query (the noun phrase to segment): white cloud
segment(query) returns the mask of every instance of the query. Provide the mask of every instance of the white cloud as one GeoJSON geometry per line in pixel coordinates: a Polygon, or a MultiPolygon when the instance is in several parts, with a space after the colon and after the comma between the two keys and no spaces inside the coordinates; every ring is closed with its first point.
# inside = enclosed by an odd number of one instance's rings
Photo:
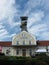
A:
{"type": "Polygon", "coordinates": [[[8,32],[6,31],[3,33],[1,33],[0,37],[6,36],[8,32]]]}
{"type": "MultiPolygon", "coordinates": [[[[6,33],[3,33],[0,37],[0,41],[2,41],[9,38],[11,42],[12,37],[17,34],[14,34],[16,33],[9,35],[7,34],[6,36],[6,33]]],[[[8,41],[7,39],[6,41],[8,41]]]]}
{"type": "Polygon", "coordinates": [[[40,3],[42,1],[40,0],[29,0],[26,4],[25,8],[26,10],[24,15],[28,15],[32,9],[33,8],[37,7],[40,3]]]}
{"type": "Polygon", "coordinates": [[[28,21],[28,25],[27,28],[28,26],[28,31],[33,34],[35,34],[38,38],[38,39],[42,40],[41,39],[45,40],[44,39],[46,40],[49,39],[49,28],[48,30],[49,26],[49,0],[30,0],[26,3],[25,8],[25,10],[24,15],[28,15],[29,17],[28,21]],[[46,15],[46,16],[45,17],[45,15],[46,15]],[[36,25],[36,23],[37,23],[37,24],[36,25]],[[39,24],[40,23],[42,24],[39,24]]]}
{"type": "Polygon", "coordinates": [[[0,38],[5,36],[8,35],[8,31],[7,30],[3,28],[4,29],[0,29],[0,38]]]}
{"type": "Polygon", "coordinates": [[[8,38],[8,37],[11,38],[13,36],[13,34],[10,35],[8,31],[8,29],[10,30],[11,27],[17,26],[17,25],[20,25],[20,23],[19,22],[16,22],[16,23],[14,21],[13,18],[14,16],[20,16],[18,14],[19,11],[18,11],[18,8],[20,6],[16,5],[16,8],[15,8],[15,0],[0,0],[0,40],[3,40],[3,39],[8,38]],[[5,25],[7,25],[8,24],[10,26],[10,28],[7,29],[5,28],[6,27],[5,25]],[[4,24],[6,24],[4,25],[4,24]]]}
{"type": "MultiPolygon", "coordinates": [[[[49,39],[48,35],[49,35],[48,28],[47,27],[49,27],[49,26],[47,26],[48,23],[49,22],[49,19],[47,23],[47,19],[46,19],[47,24],[45,23],[45,21],[43,23],[42,20],[45,17],[45,10],[49,10],[49,0],[28,0],[28,2],[27,3],[25,3],[24,11],[20,10],[22,8],[20,7],[20,9],[18,9],[19,8],[19,4],[16,4],[16,6],[15,6],[15,0],[0,0],[0,40],[4,39],[4,38],[11,38],[13,35],[16,35],[13,33],[10,35],[8,29],[11,30],[11,28],[14,28],[16,26],[20,25],[20,22],[19,21],[17,21],[16,22],[13,20],[13,18],[16,18],[14,16],[19,17],[19,14],[18,13],[20,13],[21,15],[27,15],[29,18],[28,18],[28,22],[27,22],[28,24],[27,24],[28,26],[27,27],[28,27],[28,30],[30,33],[35,34],[36,36],[39,36],[39,39],[49,39]],[[7,29],[7,28],[5,28],[5,26],[2,25],[5,24],[7,26],[7,23],[9,25],[9,28],[7,29]],[[41,9],[38,9],[38,7],[43,7],[41,9]],[[31,25],[35,24],[34,26],[31,25]],[[21,14],[21,12],[24,14],[21,14]],[[37,23],[37,25],[35,23],[37,23]],[[41,23],[40,25],[39,23],[41,23]],[[5,20],[5,19],[7,19],[5,20]],[[38,23],[38,22],[40,22],[38,23]],[[34,9],[35,9],[35,10],[34,9]],[[37,10],[36,9],[37,9],[37,10]],[[20,11],[21,11],[21,12],[20,11]],[[41,22],[42,22],[42,23],[41,22]],[[44,23],[44,24],[43,24],[44,23]]],[[[22,4],[20,3],[20,5],[22,4]]],[[[48,16],[49,17],[49,15],[48,16]]],[[[14,31],[14,32],[16,32],[14,31]]],[[[46,12],[47,13],[47,12],[46,12]]],[[[12,31],[13,31],[13,30],[12,31]]]]}
{"type": "Polygon", "coordinates": [[[37,36],[39,35],[40,37],[39,32],[47,31],[46,30],[48,29],[46,27],[48,26],[45,24],[39,24],[34,26],[33,25],[30,29],[29,27],[28,30],[31,34],[33,34],[37,36]],[[44,29],[43,30],[43,28],[44,28],[44,29]]]}
{"type": "Polygon", "coordinates": [[[37,38],[37,40],[49,40],[49,30],[48,32],[49,29],[48,29],[46,24],[40,24],[33,26],[29,29],[27,30],[32,34],[34,34],[37,38]]]}
{"type": "MultiPolygon", "coordinates": [[[[18,11],[19,13],[18,8],[18,4],[15,9],[15,6],[14,8],[15,2],[15,0],[0,0],[0,23],[1,21],[1,20],[6,19],[8,20],[6,22],[5,20],[6,24],[8,22],[10,26],[12,26],[14,22],[13,23],[13,18],[14,16],[18,16],[18,11]],[[12,24],[11,25],[11,23],[12,23],[12,24]]],[[[4,24],[4,20],[3,22],[4,24]]]]}
{"type": "Polygon", "coordinates": [[[49,32],[48,31],[44,31],[46,32],[42,32],[40,35],[40,38],[38,39],[43,40],[49,40],[49,32]]]}
{"type": "Polygon", "coordinates": [[[40,12],[31,13],[28,20],[28,27],[30,27],[33,23],[37,22],[36,23],[42,20],[43,17],[44,19],[44,12],[42,11],[38,11],[40,12]]]}
{"type": "MultiPolygon", "coordinates": [[[[25,11],[26,10],[24,14],[24,15],[28,15],[31,11],[31,10],[35,10],[33,9],[37,7],[42,7],[42,9],[47,10],[49,10],[49,0],[30,0],[26,3],[25,7],[25,11]]],[[[38,10],[39,10],[39,9],[38,8],[38,10]]]]}
{"type": "Polygon", "coordinates": [[[1,34],[3,31],[3,34],[6,30],[5,29],[1,29],[0,32],[1,34]]]}
{"type": "Polygon", "coordinates": [[[15,22],[10,22],[11,28],[15,27],[16,26],[20,25],[20,22],[17,22],[13,23],[15,22]]]}
{"type": "Polygon", "coordinates": [[[1,23],[0,25],[0,29],[4,28],[4,27],[1,23]]]}
{"type": "Polygon", "coordinates": [[[8,33],[4,26],[1,24],[0,25],[0,39],[4,38],[3,37],[8,35],[8,33]]]}

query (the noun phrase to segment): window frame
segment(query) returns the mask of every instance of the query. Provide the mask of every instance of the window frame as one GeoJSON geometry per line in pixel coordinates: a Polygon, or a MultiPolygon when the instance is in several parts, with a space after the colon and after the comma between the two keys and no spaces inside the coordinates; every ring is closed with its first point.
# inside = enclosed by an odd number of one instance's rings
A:
{"type": "Polygon", "coordinates": [[[30,48],[29,50],[29,54],[32,55],[32,49],[30,48]]]}
{"type": "Polygon", "coordinates": [[[17,41],[16,45],[19,45],[19,41],[17,41]]]}
{"type": "Polygon", "coordinates": [[[19,55],[19,49],[17,47],[16,51],[16,55],[19,55]]]}
{"type": "Polygon", "coordinates": [[[6,52],[7,55],[9,55],[10,51],[10,49],[7,49],[6,52]]]}
{"type": "Polygon", "coordinates": [[[29,40],[29,45],[31,45],[31,40],[29,40]]]}
{"type": "Polygon", "coordinates": [[[23,45],[25,45],[25,41],[23,41],[23,45]]]}

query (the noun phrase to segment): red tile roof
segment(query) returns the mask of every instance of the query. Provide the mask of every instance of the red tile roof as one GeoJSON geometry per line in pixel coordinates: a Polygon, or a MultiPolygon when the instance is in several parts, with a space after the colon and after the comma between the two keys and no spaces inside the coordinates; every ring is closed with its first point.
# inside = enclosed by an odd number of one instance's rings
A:
{"type": "Polygon", "coordinates": [[[37,45],[40,46],[49,46],[49,41],[45,41],[47,40],[43,41],[37,41],[37,45]]]}
{"type": "Polygon", "coordinates": [[[6,42],[8,41],[4,42],[0,42],[0,46],[12,46],[12,42],[10,41],[6,42]]]}
{"type": "MultiPolygon", "coordinates": [[[[49,46],[49,41],[37,41],[37,45],[40,46],[49,46]]],[[[0,45],[1,46],[8,46],[6,47],[11,46],[12,46],[12,42],[10,41],[6,41],[2,42],[1,40],[0,45]]]]}

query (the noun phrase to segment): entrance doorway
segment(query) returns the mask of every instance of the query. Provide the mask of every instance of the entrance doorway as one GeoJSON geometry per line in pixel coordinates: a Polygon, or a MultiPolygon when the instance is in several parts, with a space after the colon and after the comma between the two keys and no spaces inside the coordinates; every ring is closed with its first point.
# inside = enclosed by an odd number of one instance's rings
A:
{"type": "Polygon", "coordinates": [[[22,52],[22,56],[26,56],[26,49],[23,49],[22,52]]]}

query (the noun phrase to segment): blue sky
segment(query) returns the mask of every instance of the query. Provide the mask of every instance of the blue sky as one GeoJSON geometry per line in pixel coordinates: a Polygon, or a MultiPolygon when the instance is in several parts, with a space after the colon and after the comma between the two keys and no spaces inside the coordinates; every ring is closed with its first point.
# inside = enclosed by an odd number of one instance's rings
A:
{"type": "Polygon", "coordinates": [[[49,0],[0,0],[0,41],[11,41],[13,36],[21,31],[20,26],[21,23],[20,16],[28,16],[27,26],[28,30],[28,32],[35,35],[37,40],[49,40],[49,0]]]}

